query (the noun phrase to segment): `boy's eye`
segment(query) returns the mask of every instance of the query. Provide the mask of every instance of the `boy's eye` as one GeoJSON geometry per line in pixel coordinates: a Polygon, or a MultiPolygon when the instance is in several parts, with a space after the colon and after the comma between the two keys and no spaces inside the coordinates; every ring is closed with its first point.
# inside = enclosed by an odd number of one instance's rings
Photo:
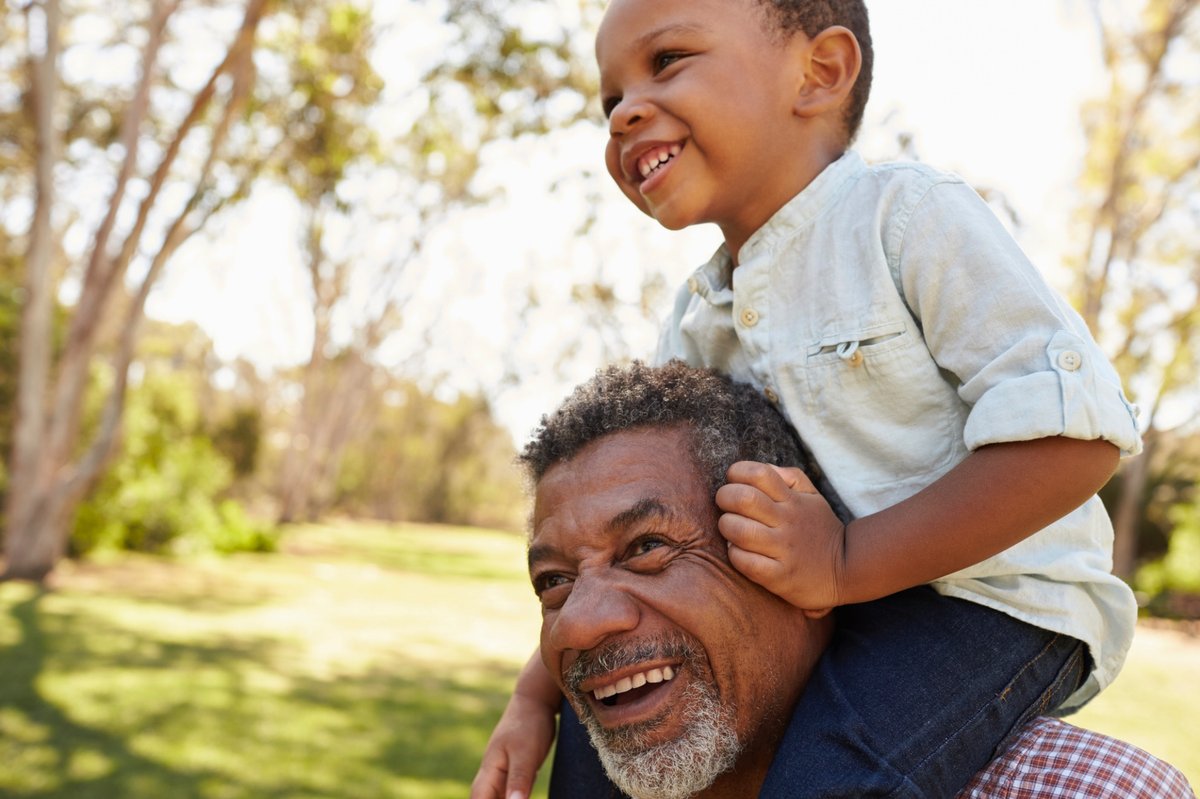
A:
{"type": "Polygon", "coordinates": [[[654,54],[652,61],[654,73],[658,73],[672,64],[685,57],[683,53],[675,51],[665,51],[654,54]]]}
{"type": "Polygon", "coordinates": [[[612,113],[621,101],[622,97],[610,97],[602,99],[602,108],[604,116],[606,119],[611,117],[612,113]]]}

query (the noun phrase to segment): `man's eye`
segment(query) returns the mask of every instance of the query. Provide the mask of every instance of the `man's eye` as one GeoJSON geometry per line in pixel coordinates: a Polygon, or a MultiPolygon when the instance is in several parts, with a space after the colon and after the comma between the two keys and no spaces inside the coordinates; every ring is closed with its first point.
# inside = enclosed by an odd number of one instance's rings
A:
{"type": "Polygon", "coordinates": [[[548,573],[536,576],[533,581],[533,586],[536,594],[540,597],[546,592],[558,587],[569,584],[570,581],[568,577],[559,573],[548,573]]]}
{"type": "Polygon", "coordinates": [[[630,556],[635,557],[640,555],[644,555],[668,546],[668,542],[659,536],[645,536],[635,541],[630,549],[630,556]]]}

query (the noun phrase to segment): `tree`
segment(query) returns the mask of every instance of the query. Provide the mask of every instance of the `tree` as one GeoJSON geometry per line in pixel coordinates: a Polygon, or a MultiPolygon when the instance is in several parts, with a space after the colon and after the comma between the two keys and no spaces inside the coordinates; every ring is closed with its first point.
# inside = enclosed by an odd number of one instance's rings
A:
{"type": "MultiPolygon", "coordinates": [[[[365,117],[380,88],[365,59],[373,38],[364,16],[350,19],[322,31],[323,52],[341,55],[344,95],[354,101],[335,106],[326,101],[321,64],[302,64],[293,82],[307,98],[306,109],[322,109],[310,124],[297,126],[303,136],[293,139],[299,161],[320,157],[320,169],[290,170],[283,176],[305,209],[304,248],[311,292],[313,331],[311,352],[297,379],[303,391],[279,475],[279,517],[282,522],[318,517],[332,500],[342,456],[355,433],[371,424],[379,405],[368,402],[372,383],[382,381],[376,352],[406,320],[405,307],[414,295],[414,273],[427,232],[459,209],[484,199],[471,185],[483,150],[490,142],[541,133],[584,116],[595,89],[589,55],[572,21],[556,16],[557,4],[543,0],[509,3],[456,0],[447,4],[442,23],[451,34],[444,52],[413,85],[385,98],[388,103],[412,109],[406,126],[394,137],[341,153],[330,146],[366,129],[365,117]],[[392,182],[395,201],[376,208],[361,199],[363,183],[385,178],[392,182]],[[553,22],[535,35],[526,30],[516,9],[553,22]],[[390,240],[386,248],[376,245],[383,230],[390,240]],[[389,253],[385,258],[370,254],[372,249],[389,253]]],[[[597,3],[581,0],[580,11],[596,10],[597,3]]]]}
{"type": "MultiPolygon", "coordinates": [[[[150,290],[175,251],[223,206],[242,197],[255,173],[254,159],[229,159],[224,152],[232,140],[251,150],[257,138],[238,126],[255,82],[254,43],[269,0],[244,0],[239,23],[205,79],[189,91],[181,62],[163,57],[179,32],[171,27],[181,23],[181,0],[154,0],[121,8],[124,13],[142,13],[139,36],[142,41],[135,81],[120,102],[102,101],[101,92],[113,88],[88,85],[86,77],[67,89],[63,71],[63,10],[58,0],[41,0],[24,6],[25,72],[29,79],[23,101],[29,122],[34,210],[26,232],[24,302],[20,327],[16,412],[4,542],[5,578],[43,580],[65,552],[67,533],[75,508],[100,475],[117,441],[138,329],[150,290]],[[54,354],[52,335],[60,251],[55,250],[64,216],[88,228],[88,243],[79,262],[65,265],[79,289],[66,323],[66,336],[60,352],[54,354]],[[58,190],[62,171],[82,165],[110,169],[110,185],[100,218],[87,221],[58,190]],[[93,358],[111,345],[113,382],[96,425],[83,429],[84,401],[93,358]],[[83,121],[95,117],[120,120],[106,130],[88,130],[83,121]]],[[[7,11],[5,27],[17,27],[7,11]]]]}
{"type": "Polygon", "coordinates": [[[1200,256],[1200,208],[1195,201],[1200,184],[1200,84],[1194,77],[1194,63],[1200,53],[1199,0],[1143,0],[1135,14],[1129,3],[1093,0],[1092,5],[1108,80],[1107,95],[1083,109],[1089,149],[1080,184],[1085,201],[1081,212],[1084,249],[1075,260],[1078,304],[1091,329],[1112,334],[1100,338],[1112,354],[1115,365],[1141,406],[1145,452],[1124,468],[1113,513],[1116,531],[1114,570],[1125,577],[1131,575],[1136,562],[1138,521],[1143,512],[1154,454],[1166,434],[1194,427],[1200,418],[1200,256]]]}

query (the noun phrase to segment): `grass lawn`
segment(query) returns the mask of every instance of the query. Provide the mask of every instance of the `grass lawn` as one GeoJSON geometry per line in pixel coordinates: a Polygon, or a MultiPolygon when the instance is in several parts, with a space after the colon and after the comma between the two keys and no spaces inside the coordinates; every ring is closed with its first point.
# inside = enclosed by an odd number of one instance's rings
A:
{"type": "MultiPolygon", "coordinates": [[[[18,584],[0,584],[0,796],[45,799],[286,799],[411,797],[417,799],[464,798],[484,743],[519,668],[535,645],[539,612],[523,573],[523,540],[517,535],[456,528],[349,524],[293,529],[281,553],[179,563],[139,557],[64,566],[49,593],[18,584]]],[[[1114,687],[1073,721],[1125,738],[1171,761],[1200,785],[1200,641],[1170,630],[1141,630],[1125,673],[1114,687]]]]}

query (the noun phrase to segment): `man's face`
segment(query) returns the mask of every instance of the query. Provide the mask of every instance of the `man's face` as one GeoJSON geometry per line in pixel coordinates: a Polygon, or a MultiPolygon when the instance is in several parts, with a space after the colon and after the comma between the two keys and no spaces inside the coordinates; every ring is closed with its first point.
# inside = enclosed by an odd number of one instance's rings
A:
{"type": "Polygon", "coordinates": [[[803,77],[796,54],[809,41],[801,34],[786,37],[770,31],[759,0],[612,0],[595,42],[601,77],[601,99],[611,127],[605,160],[611,175],[623,192],[640,208],[672,230],[707,221],[720,225],[728,240],[743,241],[796,192],[795,178],[788,167],[798,145],[787,129],[793,123],[792,104],[803,77]]]}
{"type": "MultiPolygon", "coordinates": [[[[714,501],[691,459],[688,435],[683,428],[625,431],[596,440],[569,461],[550,467],[537,486],[530,553],[530,575],[543,607],[541,649],[544,662],[588,728],[614,781],[613,766],[637,769],[683,758],[683,772],[695,772],[704,765],[688,761],[704,750],[719,750],[720,762],[707,764],[720,772],[736,765],[769,763],[777,739],[811,666],[814,645],[800,613],[735,571],[727,560],[725,543],[716,531],[714,501]]],[[[643,779],[678,785],[680,775],[651,774],[643,779]]]]}

